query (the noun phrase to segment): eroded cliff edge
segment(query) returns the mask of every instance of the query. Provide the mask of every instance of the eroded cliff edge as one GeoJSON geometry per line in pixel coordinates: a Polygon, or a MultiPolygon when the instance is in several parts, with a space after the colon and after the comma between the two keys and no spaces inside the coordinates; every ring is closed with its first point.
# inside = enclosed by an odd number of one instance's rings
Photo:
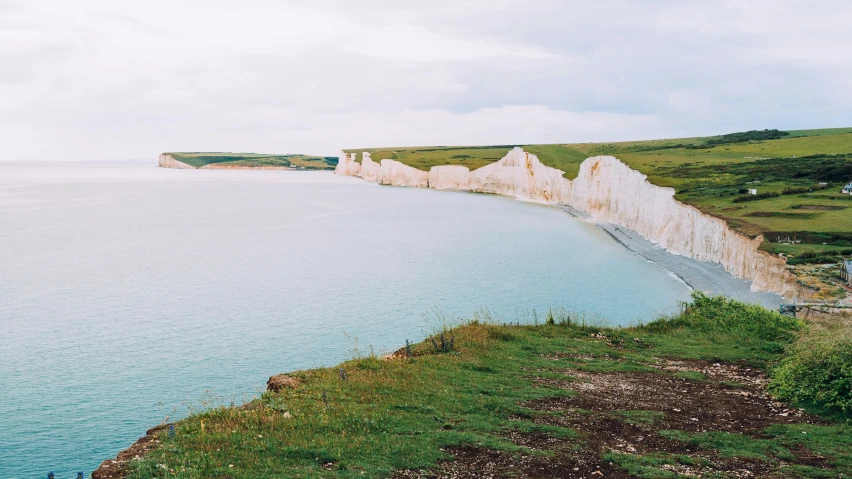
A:
{"type": "Polygon", "coordinates": [[[471,171],[463,166],[434,166],[427,172],[405,165],[395,160],[384,159],[377,163],[365,152],[359,165],[354,154],[341,153],[336,173],[388,185],[451,189],[504,195],[527,201],[567,206],[589,214],[593,220],[615,224],[637,232],[670,252],[703,261],[719,263],[735,277],[752,281],[751,290],[773,292],[789,297],[801,296],[795,276],[786,269],[784,259],[759,250],[762,238],[749,238],[734,231],[722,220],[675,200],[675,190],[650,184],[644,174],[630,168],[615,157],[602,156],[587,158],[581,165],[577,179],[569,180],[563,177],[563,171],[542,164],[536,156],[515,147],[502,159],[490,165],[471,171]]]}

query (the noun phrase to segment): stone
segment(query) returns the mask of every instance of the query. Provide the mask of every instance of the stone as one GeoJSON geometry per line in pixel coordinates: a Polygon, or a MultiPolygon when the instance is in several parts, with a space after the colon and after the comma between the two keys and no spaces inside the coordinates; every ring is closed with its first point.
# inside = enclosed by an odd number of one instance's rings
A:
{"type": "Polygon", "coordinates": [[[279,374],[270,377],[267,383],[267,390],[273,392],[277,392],[283,389],[290,388],[294,388],[298,387],[301,383],[298,379],[285,374],[279,374]]]}

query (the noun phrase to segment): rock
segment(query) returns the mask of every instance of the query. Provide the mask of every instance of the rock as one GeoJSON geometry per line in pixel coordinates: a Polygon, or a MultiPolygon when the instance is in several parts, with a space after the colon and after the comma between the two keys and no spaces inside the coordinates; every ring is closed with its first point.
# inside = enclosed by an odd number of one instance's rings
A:
{"type": "Polygon", "coordinates": [[[285,374],[279,374],[270,377],[267,383],[267,391],[277,392],[283,389],[289,388],[293,388],[297,387],[302,383],[296,378],[292,377],[285,374]]]}

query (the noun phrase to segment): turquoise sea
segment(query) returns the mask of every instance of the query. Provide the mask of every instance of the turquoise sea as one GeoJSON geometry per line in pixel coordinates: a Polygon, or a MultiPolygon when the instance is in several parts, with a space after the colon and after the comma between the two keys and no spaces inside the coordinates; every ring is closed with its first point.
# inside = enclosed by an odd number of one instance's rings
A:
{"type": "Polygon", "coordinates": [[[4,478],[42,478],[53,469],[58,479],[75,477],[76,470],[89,474],[98,464],[132,443],[150,427],[206,405],[244,401],[261,392],[270,374],[337,363],[352,356],[352,350],[385,352],[397,349],[407,340],[419,341],[449,318],[466,318],[483,309],[503,321],[535,322],[550,307],[561,307],[618,325],[641,321],[672,310],[689,295],[688,288],[661,268],[624,249],[596,226],[575,220],[558,209],[489,195],[379,186],[325,172],[166,170],[145,162],[0,163],[0,475],[4,478]]]}

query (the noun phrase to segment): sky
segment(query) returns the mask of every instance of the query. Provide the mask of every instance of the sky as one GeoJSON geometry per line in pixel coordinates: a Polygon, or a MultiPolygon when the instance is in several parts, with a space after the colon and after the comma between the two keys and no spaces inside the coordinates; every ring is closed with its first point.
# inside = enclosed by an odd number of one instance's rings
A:
{"type": "Polygon", "coordinates": [[[594,1],[408,0],[142,0],[0,0],[0,144],[3,160],[81,160],[154,158],[163,151],[223,151],[336,155],[340,148],[391,146],[556,143],[629,140],[708,135],[763,128],[793,129],[852,126],[852,1],[714,1],[600,0],[594,1]]]}

